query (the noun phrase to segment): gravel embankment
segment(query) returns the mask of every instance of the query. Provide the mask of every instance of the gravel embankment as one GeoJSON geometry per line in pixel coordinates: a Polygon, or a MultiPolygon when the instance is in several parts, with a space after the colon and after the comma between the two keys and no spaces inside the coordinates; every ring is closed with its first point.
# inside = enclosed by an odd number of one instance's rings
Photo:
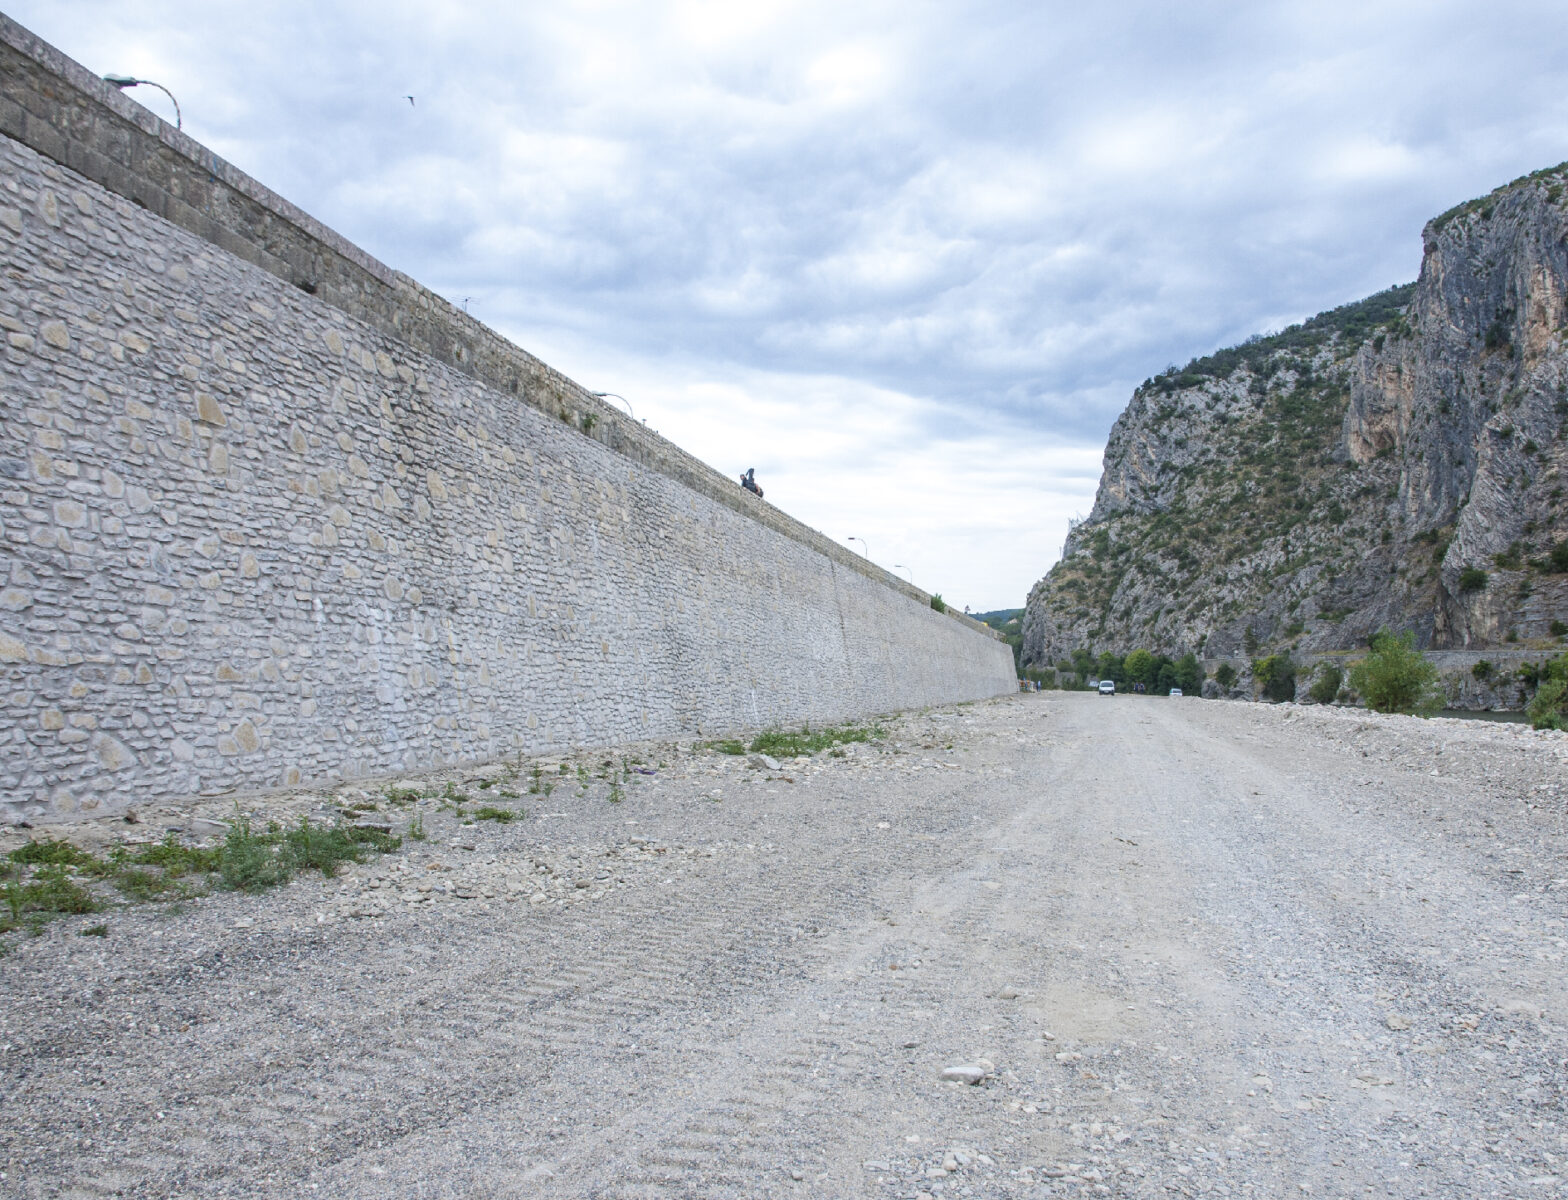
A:
{"type": "MultiPolygon", "coordinates": [[[[605,770],[603,756],[543,773],[553,791],[521,799],[527,819],[464,825],[435,801],[363,812],[403,829],[417,811],[429,835],[327,882],[318,873],[261,896],[227,893],[58,920],[0,960],[0,1195],[541,1197],[1548,1196],[1568,1193],[1565,761],[1568,737],[1476,722],[1425,721],[1322,709],[1048,693],[897,718],[882,744],[766,768],[690,746],[635,748],[651,775],[605,770]]],[[[200,814],[141,813],[142,825],[70,830],[88,846],[116,837],[216,833],[223,808],[200,814]]],[[[279,798],[258,809],[286,821],[364,799],[348,792],[279,798]]],[[[450,776],[473,797],[529,785],[528,767],[450,776]]]]}

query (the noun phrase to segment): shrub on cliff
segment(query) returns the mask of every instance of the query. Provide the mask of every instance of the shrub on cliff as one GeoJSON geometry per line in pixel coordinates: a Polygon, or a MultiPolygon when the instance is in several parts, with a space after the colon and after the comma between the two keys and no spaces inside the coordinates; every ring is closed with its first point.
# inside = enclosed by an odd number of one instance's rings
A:
{"type": "Polygon", "coordinates": [[[947,612],[947,605],[940,594],[932,594],[930,601],[930,607],[941,614],[947,612]]]}
{"type": "Polygon", "coordinates": [[[1234,686],[1239,675],[1236,670],[1230,663],[1221,663],[1215,670],[1214,677],[1221,687],[1228,690],[1234,686]]]}
{"type": "Polygon", "coordinates": [[[1372,638],[1370,655],[1351,666],[1349,676],[1350,686],[1365,699],[1368,708],[1378,712],[1429,715],[1442,706],[1443,696],[1438,680],[1438,671],[1414,645],[1414,634],[1408,630],[1395,636],[1386,626],[1372,638]]]}

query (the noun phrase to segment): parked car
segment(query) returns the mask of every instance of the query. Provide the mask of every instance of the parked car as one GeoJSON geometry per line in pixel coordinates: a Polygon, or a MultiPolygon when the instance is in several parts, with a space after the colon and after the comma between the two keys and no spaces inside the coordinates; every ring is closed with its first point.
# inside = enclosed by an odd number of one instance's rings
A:
{"type": "Polygon", "coordinates": [[[1110,679],[1100,679],[1098,686],[1098,693],[1101,695],[1114,695],[1116,690],[1114,681],[1110,679]]]}
{"type": "Polygon", "coordinates": [[[1183,692],[1181,688],[1177,687],[1174,687],[1169,690],[1169,696],[1174,697],[1179,697],[1183,696],[1183,692]]]}

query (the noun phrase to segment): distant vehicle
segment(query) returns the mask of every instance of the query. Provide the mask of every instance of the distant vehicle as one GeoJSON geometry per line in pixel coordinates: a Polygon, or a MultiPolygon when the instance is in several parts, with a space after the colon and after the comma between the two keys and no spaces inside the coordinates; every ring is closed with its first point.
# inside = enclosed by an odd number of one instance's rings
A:
{"type": "Polygon", "coordinates": [[[1098,693],[1101,695],[1114,695],[1116,690],[1114,680],[1110,679],[1100,679],[1098,686],[1098,693]]]}
{"type": "Polygon", "coordinates": [[[1183,692],[1181,688],[1177,687],[1172,687],[1169,692],[1169,696],[1174,697],[1179,697],[1183,696],[1183,692]]]}

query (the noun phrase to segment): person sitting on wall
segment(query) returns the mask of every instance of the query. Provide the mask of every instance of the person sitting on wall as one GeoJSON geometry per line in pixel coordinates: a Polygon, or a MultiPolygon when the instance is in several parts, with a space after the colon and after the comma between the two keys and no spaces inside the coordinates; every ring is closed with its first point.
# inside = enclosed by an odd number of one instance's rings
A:
{"type": "Polygon", "coordinates": [[[749,468],[740,478],[741,486],[747,490],[752,492],[759,498],[763,498],[763,491],[756,483],[754,477],[754,468],[749,468]]]}

